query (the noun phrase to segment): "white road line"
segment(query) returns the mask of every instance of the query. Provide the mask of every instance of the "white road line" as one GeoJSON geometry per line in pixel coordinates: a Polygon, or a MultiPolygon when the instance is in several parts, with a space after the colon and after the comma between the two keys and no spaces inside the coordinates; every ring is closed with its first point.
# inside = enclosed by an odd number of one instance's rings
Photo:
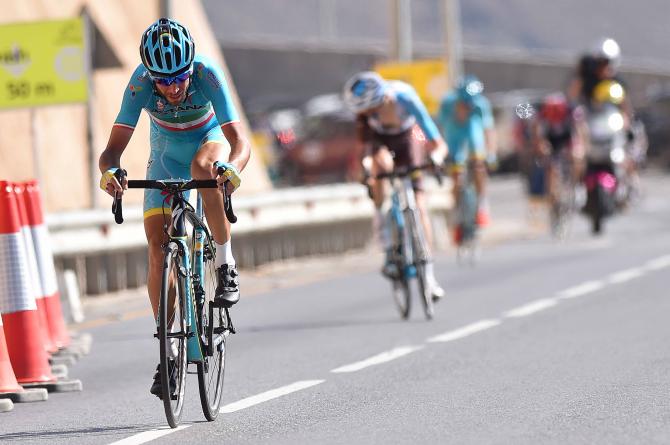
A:
{"type": "Polygon", "coordinates": [[[554,306],[558,304],[557,300],[553,298],[546,298],[537,300],[516,308],[507,311],[503,313],[503,316],[507,318],[517,318],[527,316],[541,311],[554,306]]]}
{"type": "Polygon", "coordinates": [[[620,284],[625,282],[643,276],[645,272],[645,269],[641,267],[636,267],[624,270],[611,274],[608,278],[609,283],[614,284],[620,284]]]}
{"type": "Polygon", "coordinates": [[[224,406],[220,410],[221,413],[232,413],[279,397],[308,388],[315,386],[324,382],[326,380],[307,380],[305,381],[299,381],[282,387],[267,391],[263,393],[252,396],[224,406]]]}
{"type": "Polygon", "coordinates": [[[666,255],[661,257],[648,261],[645,266],[649,270],[656,271],[670,266],[670,255],[666,255]]]}
{"type": "Polygon", "coordinates": [[[593,281],[589,281],[584,283],[564,290],[557,293],[557,297],[560,299],[567,299],[579,297],[602,289],[605,285],[605,283],[599,280],[595,280],[593,281]]]}
{"type": "Polygon", "coordinates": [[[137,445],[145,443],[162,437],[175,432],[183,430],[191,426],[192,425],[181,425],[174,429],[167,427],[143,432],[125,439],[111,443],[110,445],[137,445]]]}
{"type": "Polygon", "coordinates": [[[344,373],[355,372],[363,369],[372,366],[388,362],[403,356],[419,350],[423,348],[423,346],[406,346],[402,347],[399,347],[389,351],[384,352],[364,360],[347,365],[339,367],[330,371],[333,373],[344,373]]]}
{"type": "Polygon", "coordinates": [[[457,340],[493,327],[499,325],[502,321],[495,319],[486,319],[473,323],[452,331],[451,331],[430,338],[425,341],[432,343],[437,342],[447,342],[457,340]]]}

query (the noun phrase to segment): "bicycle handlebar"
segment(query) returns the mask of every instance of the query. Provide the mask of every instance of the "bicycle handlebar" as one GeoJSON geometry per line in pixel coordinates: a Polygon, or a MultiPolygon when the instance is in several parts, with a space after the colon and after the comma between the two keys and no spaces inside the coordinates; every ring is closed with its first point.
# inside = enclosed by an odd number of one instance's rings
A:
{"type": "MultiPolygon", "coordinates": [[[[146,189],[169,190],[180,191],[203,188],[218,188],[217,180],[213,179],[203,180],[197,180],[193,179],[188,181],[180,180],[128,180],[127,183],[128,188],[141,189],[146,189]]],[[[115,194],[112,209],[117,224],[123,224],[122,201],[122,195],[115,194]]],[[[232,223],[236,222],[237,218],[233,211],[231,198],[224,190],[223,197],[224,208],[227,219],[232,223]]],[[[125,170],[120,169],[115,172],[115,176],[120,184],[127,173],[125,170]]]]}
{"type": "Polygon", "coordinates": [[[379,174],[374,176],[375,179],[386,179],[401,178],[406,177],[418,172],[426,170],[430,170],[435,176],[439,184],[442,185],[443,181],[443,166],[438,166],[432,163],[428,163],[416,166],[394,169],[393,171],[379,174]]]}

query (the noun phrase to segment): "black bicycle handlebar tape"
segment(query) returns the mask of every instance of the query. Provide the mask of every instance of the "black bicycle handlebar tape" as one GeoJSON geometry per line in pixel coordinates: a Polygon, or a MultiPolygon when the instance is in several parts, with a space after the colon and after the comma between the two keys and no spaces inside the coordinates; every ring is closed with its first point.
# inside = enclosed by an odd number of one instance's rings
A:
{"type": "MultiPolygon", "coordinates": [[[[118,224],[122,224],[124,220],[123,218],[122,203],[122,195],[118,196],[115,192],[114,203],[113,201],[112,211],[115,217],[115,222],[118,224]]],[[[114,174],[115,177],[121,185],[123,179],[127,174],[126,170],[121,169],[117,169],[114,174]]]]}
{"type": "MultiPolygon", "coordinates": [[[[237,218],[233,211],[232,202],[232,197],[226,193],[225,184],[222,192],[223,196],[223,200],[225,215],[229,222],[233,224],[237,222],[237,218]]],[[[225,170],[223,167],[218,167],[217,170],[218,175],[222,175],[225,170]]]]}

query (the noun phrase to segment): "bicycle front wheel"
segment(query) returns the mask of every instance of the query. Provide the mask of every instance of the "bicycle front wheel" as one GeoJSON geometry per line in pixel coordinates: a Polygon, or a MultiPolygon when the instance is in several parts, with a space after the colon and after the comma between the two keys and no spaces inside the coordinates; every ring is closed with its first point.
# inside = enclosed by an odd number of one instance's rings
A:
{"type": "Polygon", "coordinates": [[[395,303],[402,319],[408,320],[411,308],[411,297],[408,274],[406,269],[405,250],[405,240],[403,231],[392,217],[389,222],[391,235],[392,236],[395,267],[398,275],[392,279],[392,290],[395,303]]]}
{"type": "Polygon", "coordinates": [[[208,236],[203,258],[203,276],[201,281],[203,296],[198,305],[198,314],[199,330],[203,354],[203,362],[197,364],[197,370],[201,405],[205,416],[208,421],[214,421],[218,415],[222,397],[226,352],[226,339],[230,331],[230,320],[227,312],[222,308],[215,305],[214,300],[216,285],[216,271],[214,259],[215,250],[208,236]]]}
{"type": "Polygon", "coordinates": [[[160,346],[160,376],[162,387],[162,397],[167,421],[172,428],[176,428],[181,419],[184,404],[185,380],[187,369],[187,342],[186,299],[184,282],[185,278],[181,272],[177,243],[170,243],[166,249],[159,307],[159,313],[158,334],[160,346]]]}
{"type": "Polygon", "coordinates": [[[423,305],[425,315],[426,319],[431,320],[434,314],[434,305],[432,295],[432,290],[426,274],[426,265],[428,258],[425,238],[422,227],[418,220],[416,212],[411,210],[407,212],[406,219],[411,238],[414,258],[414,265],[416,269],[416,274],[420,299],[423,305]]]}

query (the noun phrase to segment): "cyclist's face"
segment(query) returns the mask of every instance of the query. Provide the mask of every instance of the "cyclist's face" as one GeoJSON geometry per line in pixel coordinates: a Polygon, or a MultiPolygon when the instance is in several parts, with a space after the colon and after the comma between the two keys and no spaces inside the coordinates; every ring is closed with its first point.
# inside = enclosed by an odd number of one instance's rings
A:
{"type": "Polygon", "coordinates": [[[180,82],[176,81],[168,86],[155,82],[154,83],[157,89],[161,95],[165,97],[170,104],[175,105],[183,102],[186,97],[186,93],[188,89],[190,82],[190,77],[184,81],[180,82]]]}

